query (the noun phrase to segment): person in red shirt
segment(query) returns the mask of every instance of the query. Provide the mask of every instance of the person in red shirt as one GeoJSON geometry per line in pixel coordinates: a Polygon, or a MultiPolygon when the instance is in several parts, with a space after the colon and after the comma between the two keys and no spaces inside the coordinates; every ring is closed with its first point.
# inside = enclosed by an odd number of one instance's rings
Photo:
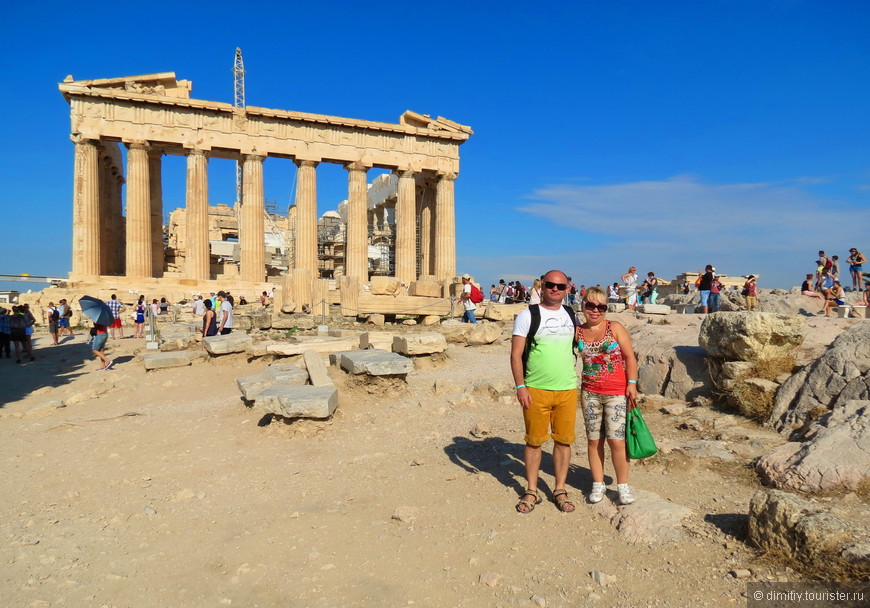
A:
{"type": "Polygon", "coordinates": [[[583,359],[582,381],[583,411],[587,431],[589,464],[593,483],[589,499],[591,503],[601,502],[606,492],[604,477],[604,437],[610,449],[616,476],[620,504],[627,505],[635,501],[628,483],[629,461],[626,449],[626,416],[628,411],[637,407],[637,388],[638,366],[629,334],[621,323],[607,320],[607,295],[599,287],[589,287],[586,292],[582,310],[586,320],[576,331],[577,347],[583,359]]]}

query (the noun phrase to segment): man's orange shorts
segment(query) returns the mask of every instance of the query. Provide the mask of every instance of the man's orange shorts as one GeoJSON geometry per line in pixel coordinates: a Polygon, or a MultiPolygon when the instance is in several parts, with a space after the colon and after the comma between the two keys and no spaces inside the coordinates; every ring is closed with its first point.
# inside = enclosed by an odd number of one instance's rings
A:
{"type": "Polygon", "coordinates": [[[551,438],[556,442],[564,444],[572,444],[575,440],[575,430],[578,390],[574,389],[561,391],[552,391],[528,387],[533,402],[528,409],[523,409],[526,434],[525,439],[526,444],[533,446],[541,446],[551,438]]]}

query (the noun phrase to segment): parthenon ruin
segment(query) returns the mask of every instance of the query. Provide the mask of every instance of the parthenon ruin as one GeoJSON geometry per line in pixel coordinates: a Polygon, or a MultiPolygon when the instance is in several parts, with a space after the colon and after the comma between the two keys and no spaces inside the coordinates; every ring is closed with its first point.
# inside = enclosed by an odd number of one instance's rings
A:
{"type": "Polygon", "coordinates": [[[71,110],[71,138],[75,144],[72,282],[99,284],[107,279],[177,284],[193,292],[231,281],[252,293],[269,287],[264,200],[263,164],[269,157],[291,159],[297,167],[295,203],[291,222],[287,275],[317,279],[323,277],[323,246],[318,241],[317,167],[321,163],[338,163],[347,170],[348,192],[343,215],[346,236],[342,253],[342,276],[361,286],[369,280],[370,231],[379,216],[367,207],[367,172],[372,168],[388,169],[395,194],[389,214],[395,225],[389,266],[395,279],[407,285],[422,278],[443,282],[456,276],[454,186],[459,170],[459,146],[473,134],[471,128],[443,118],[406,111],[395,124],[249,106],[239,109],[227,103],[191,99],[191,83],[169,72],[119,78],[77,81],[70,76],[58,85],[71,110]],[[209,230],[208,159],[227,158],[241,163],[242,187],[237,211],[239,264],[236,277],[212,265],[209,230]],[[163,155],[181,155],[187,158],[183,264],[168,264],[164,246],[161,162],[163,155]],[[126,146],[125,164],[120,146],[126,146]]]}

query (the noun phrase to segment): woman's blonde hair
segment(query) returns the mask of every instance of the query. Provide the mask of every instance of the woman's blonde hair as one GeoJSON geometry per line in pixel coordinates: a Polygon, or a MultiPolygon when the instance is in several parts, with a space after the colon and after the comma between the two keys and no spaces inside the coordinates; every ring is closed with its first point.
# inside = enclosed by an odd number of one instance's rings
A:
{"type": "Polygon", "coordinates": [[[536,278],[533,283],[533,288],[540,290],[542,285],[541,280],[536,278]]]}
{"type": "Polygon", "coordinates": [[[595,299],[599,299],[607,303],[607,296],[603,289],[596,287],[590,287],[586,289],[584,297],[584,301],[589,301],[592,296],[599,296],[595,299]]]}

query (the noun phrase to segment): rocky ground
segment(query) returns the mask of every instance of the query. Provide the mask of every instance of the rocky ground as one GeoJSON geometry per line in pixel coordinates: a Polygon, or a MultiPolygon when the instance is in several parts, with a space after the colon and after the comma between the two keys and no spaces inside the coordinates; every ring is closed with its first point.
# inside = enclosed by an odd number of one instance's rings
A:
{"type": "MultiPolygon", "coordinates": [[[[544,457],[542,488],[548,500],[527,516],[514,511],[522,487],[522,418],[511,389],[507,340],[480,347],[451,346],[443,356],[418,359],[406,383],[364,381],[329,369],[340,392],[340,406],[331,420],[286,422],[267,418],[242,403],[234,380],[260,372],[270,361],[229,354],[182,368],[146,372],[134,356],[142,340],[109,341],[115,369],[99,373],[81,336],[52,348],[45,337],[37,339],[37,362],[22,365],[0,359],[0,458],[4,473],[0,482],[0,592],[5,606],[412,606],[743,606],[747,581],[801,581],[801,574],[762,558],[744,542],[749,501],[760,485],[748,462],[784,442],[780,435],[730,413],[662,398],[646,398],[642,409],[663,453],[633,466],[631,480],[639,502],[617,508],[614,493],[596,507],[581,500],[590,485],[583,440],[578,441],[568,483],[579,509],[573,514],[559,514],[551,500],[552,462],[544,457]]],[[[824,348],[852,319],[812,319],[807,348],[824,348]]],[[[659,332],[697,334],[698,316],[671,315],[659,332]]],[[[624,313],[625,324],[637,330],[649,320],[624,313]]]]}

